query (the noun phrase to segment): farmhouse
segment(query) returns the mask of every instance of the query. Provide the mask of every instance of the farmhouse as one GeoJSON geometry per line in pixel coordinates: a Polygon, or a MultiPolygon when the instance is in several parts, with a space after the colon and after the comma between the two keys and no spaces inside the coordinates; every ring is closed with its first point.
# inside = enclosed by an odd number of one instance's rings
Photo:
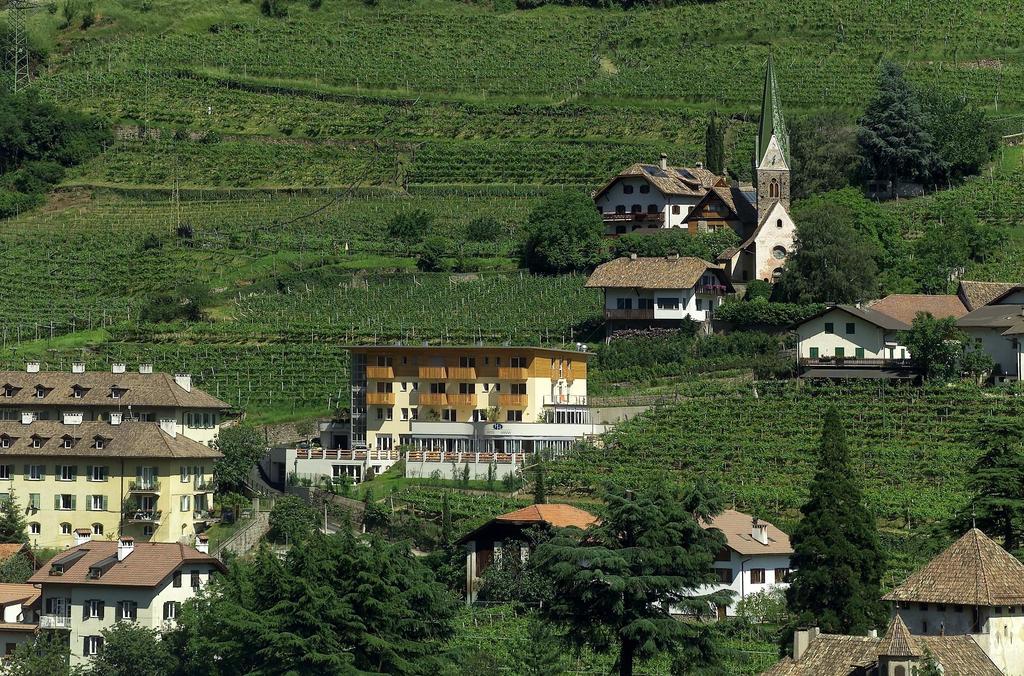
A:
{"type": "Polygon", "coordinates": [[[530,347],[434,346],[368,346],[351,348],[351,422],[347,425],[333,423],[322,426],[321,449],[273,449],[270,464],[270,480],[281,482],[290,474],[362,481],[369,472],[380,473],[404,457],[407,477],[429,477],[437,473],[452,478],[468,464],[472,478],[485,478],[493,471],[499,480],[522,465],[524,459],[537,451],[555,455],[567,451],[576,441],[605,432],[606,426],[594,423],[587,402],[587,361],[591,355],[585,351],[530,347]]]}
{"type": "Polygon", "coordinates": [[[734,289],[725,271],[720,267],[699,258],[672,256],[662,258],[640,257],[633,255],[602,264],[591,274],[586,283],[587,288],[602,288],[604,292],[604,314],[609,335],[617,329],[653,326],[673,328],[688,320],[707,322],[713,318],[715,309],[720,306],[726,294],[733,293],[734,289]]]}
{"type": "Polygon", "coordinates": [[[702,168],[669,167],[665,154],[658,165],[636,163],[625,169],[594,193],[594,200],[606,226],[606,234],[619,235],[634,231],[653,232],[665,228],[686,228],[692,235],[729,228],[737,234],[740,244],[721,253],[717,259],[735,283],[755,279],[774,281],[793,248],[795,225],[790,215],[790,170],[789,141],[772,59],[770,55],[766,65],[760,117],[752,164],[754,181],[751,186],[742,186],[702,168]]]}
{"type": "Polygon", "coordinates": [[[790,569],[790,558],[793,552],[788,535],[770,523],[734,510],[725,510],[704,526],[720,530],[726,536],[726,547],[716,556],[713,567],[721,582],[718,586],[702,589],[700,593],[709,593],[721,590],[730,590],[736,593],[729,607],[716,608],[719,618],[736,615],[740,602],[749,595],[775,588],[787,588],[790,569]]]}
{"type": "Polygon", "coordinates": [[[898,343],[897,332],[909,329],[911,325],[878,311],[851,305],[835,305],[828,307],[793,327],[798,339],[797,352],[803,377],[878,378],[909,377],[909,355],[906,348],[898,343]]]}
{"type": "Polygon", "coordinates": [[[585,530],[599,520],[594,515],[570,505],[560,504],[535,504],[495,518],[464,536],[457,542],[466,548],[466,603],[474,603],[479,591],[483,574],[493,562],[500,561],[502,556],[515,555],[525,561],[535,545],[534,536],[539,532],[549,531],[553,528],[573,527],[585,530]]]}
{"type": "Polygon", "coordinates": [[[122,620],[132,621],[148,628],[161,629],[172,624],[180,611],[181,605],[205,587],[216,572],[227,572],[222,563],[208,554],[208,542],[201,536],[196,548],[177,543],[135,543],[132,537],[124,536],[115,541],[93,540],[84,542],[55,557],[28,581],[39,588],[43,607],[39,628],[69,632],[72,666],[82,664],[103,650],[101,631],[122,620]]]}

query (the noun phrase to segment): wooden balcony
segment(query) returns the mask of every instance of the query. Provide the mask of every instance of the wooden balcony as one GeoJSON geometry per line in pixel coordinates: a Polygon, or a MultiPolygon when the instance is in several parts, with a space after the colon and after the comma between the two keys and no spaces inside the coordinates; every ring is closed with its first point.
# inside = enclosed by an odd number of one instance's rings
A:
{"type": "Polygon", "coordinates": [[[642,224],[647,227],[663,227],[665,220],[665,215],[663,211],[655,213],[602,213],[602,219],[605,224],[642,224]]]}
{"type": "Polygon", "coordinates": [[[449,367],[447,370],[448,379],[455,380],[462,380],[467,381],[477,379],[475,367],[449,367]]]}
{"type": "Polygon", "coordinates": [[[913,369],[913,362],[909,359],[888,359],[826,356],[820,357],[799,358],[800,366],[809,367],[842,368],[887,369],[913,369]]]}
{"type": "Polygon", "coordinates": [[[654,320],[654,309],[605,309],[604,313],[606,320],[654,320]]]}
{"type": "Polygon", "coordinates": [[[395,393],[393,392],[369,392],[366,396],[367,405],[382,405],[393,406],[396,400],[395,393]]]}
{"type": "Polygon", "coordinates": [[[524,367],[499,367],[499,379],[507,381],[526,381],[528,378],[528,369],[524,367]]]}
{"type": "Polygon", "coordinates": [[[448,403],[448,395],[444,393],[427,393],[421,392],[418,397],[418,402],[420,406],[446,406],[448,403]]]}
{"type": "Polygon", "coordinates": [[[366,371],[368,380],[394,380],[394,369],[390,366],[367,366],[366,371]]]}
{"type": "Polygon", "coordinates": [[[528,400],[528,395],[522,394],[501,394],[499,397],[499,405],[504,408],[519,409],[527,408],[528,400]]]}
{"type": "Polygon", "coordinates": [[[461,407],[476,407],[477,401],[477,395],[474,393],[449,393],[447,396],[447,400],[449,405],[461,407]]]}
{"type": "Polygon", "coordinates": [[[418,378],[421,380],[443,380],[447,379],[447,369],[443,366],[420,366],[418,369],[418,378]]]}

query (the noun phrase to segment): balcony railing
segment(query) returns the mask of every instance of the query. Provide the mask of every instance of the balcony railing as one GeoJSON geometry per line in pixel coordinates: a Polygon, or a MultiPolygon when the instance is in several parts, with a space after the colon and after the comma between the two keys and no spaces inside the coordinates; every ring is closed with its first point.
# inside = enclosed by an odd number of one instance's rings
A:
{"type": "Polygon", "coordinates": [[[213,520],[213,512],[210,510],[195,510],[193,514],[193,521],[204,522],[213,520]]]}
{"type": "Polygon", "coordinates": [[[584,395],[560,395],[550,396],[544,395],[543,402],[543,406],[557,406],[561,405],[572,406],[587,406],[587,397],[584,395]]]}
{"type": "Polygon", "coordinates": [[[443,366],[420,366],[418,369],[418,376],[420,380],[443,380],[447,379],[447,369],[443,366]]]}
{"type": "Polygon", "coordinates": [[[499,367],[499,379],[507,381],[526,381],[528,378],[528,370],[524,367],[499,367]]]}
{"type": "Polygon", "coordinates": [[[448,402],[448,395],[444,393],[430,393],[420,392],[418,396],[419,405],[424,406],[445,406],[448,402]]]}
{"type": "Polygon", "coordinates": [[[66,615],[47,614],[39,615],[39,628],[44,629],[71,629],[71,617],[66,615]]]}
{"type": "Polygon", "coordinates": [[[724,296],[728,291],[726,285],[714,284],[712,285],[700,285],[696,287],[696,292],[700,294],[709,295],[717,295],[724,296]]]}
{"type": "Polygon", "coordinates": [[[369,460],[385,461],[390,460],[397,460],[401,457],[398,450],[353,450],[331,449],[296,449],[296,459],[301,460],[311,459],[316,460],[362,461],[369,460]]]}
{"type": "Polygon", "coordinates": [[[911,359],[887,359],[844,357],[824,357],[800,358],[799,362],[801,366],[816,367],[837,367],[860,368],[911,369],[913,365],[911,359]]]}
{"type": "Polygon", "coordinates": [[[367,366],[366,371],[368,380],[394,380],[394,371],[392,366],[367,366]]]}
{"type": "Polygon", "coordinates": [[[448,393],[447,398],[448,404],[453,406],[474,407],[476,406],[477,398],[477,394],[467,393],[448,393]]]}
{"type": "Polygon", "coordinates": [[[127,521],[131,523],[154,523],[159,522],[162,516],[162,511],[153,509],[133,509],[129,508],[126,512],[127,521]]]}
{"type": "Polygon", "coordinates": [[[656,213],[602,213],[602,218],[604,222],[609,224],[620,223],[643,223],[648,226],[655,227],[661,227],[665,221],[665,216],[664,212],[660,211],[656,213]]]}
{"type": "Polygon", "coordinates": [[[475,367],[447,367],[447,378],[454,380],[474,380],[477,378],[475,367]]]}
{"type": "Polygon", "coordinates": [[[605,309],[605,318],[611,320],[652,320],[655,318],[653,309],[605,309]]]}
{"type": "Polygon", "coordinates": [[[500,406],[505,408],[520,409],[525,408],[528,404],[528,395],[524,394],[501,394],[499,397],[499,402],[500,406]]]}
{"type": "Polygon", "coordinates": [[[131,481],[129,484],[129,492],[140,493],[160,493],[160,480],[142,480],[140,481],[131,481]]]}
{"type": "Polygon", "coordinates": [[[368,405],[384,405],[393,406],[395,403],[396,397],[394,392],[370,392],[366,394],[366,401],[368,405]]]}

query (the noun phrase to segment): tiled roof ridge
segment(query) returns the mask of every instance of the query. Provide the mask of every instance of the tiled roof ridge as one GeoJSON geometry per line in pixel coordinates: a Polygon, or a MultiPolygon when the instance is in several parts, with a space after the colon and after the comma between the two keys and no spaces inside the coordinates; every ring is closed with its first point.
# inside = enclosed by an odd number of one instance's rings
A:
{"type": "Polygon", "coordinates": [[[922,654],[917,642],[900,616],[896,614],[890,623],[885,636],[880,645],[878,651],[878,656],[901,657],[918,657],[922,654]]]}
{"type": "MultiPolygon", "coordinates": [[[[982,532],[974,526],[969,533],[972,537],[980,575],[976,579],[976,585],[980,582],[984,587],[984,598],[988,603],[988,605],[993,605],[988,579],[986,559],[982,556],[981,541],[978,536],[982,532]]],[[[976,591],[976,597],[981,600],[982,597],[981,593],[976,591]]]]}

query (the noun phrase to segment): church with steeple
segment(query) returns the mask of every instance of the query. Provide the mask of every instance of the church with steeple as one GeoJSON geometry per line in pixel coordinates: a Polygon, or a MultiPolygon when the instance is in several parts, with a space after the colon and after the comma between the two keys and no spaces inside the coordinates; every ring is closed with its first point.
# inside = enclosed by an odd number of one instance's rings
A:
{"type": "Polygon", "coordinates": [[[685,228],[693,235],[729,228],[736,233],[740,243],[719,254],[715,262],[729,273],[732,283],[741,285],[755,279],[775,282],[794,246],[795,226],[789,213],[791,189],[789,143],[773,61],[770,54],[765,66],[763,91],[752,166],[753,183],[745,186],[713,173],[700,164],[693,167],[671,166],[664,154],[658,163],[636,163],[624,169],[593,194],[595,205],[602,216],[608,236],[663,229],[685,228]]]}

